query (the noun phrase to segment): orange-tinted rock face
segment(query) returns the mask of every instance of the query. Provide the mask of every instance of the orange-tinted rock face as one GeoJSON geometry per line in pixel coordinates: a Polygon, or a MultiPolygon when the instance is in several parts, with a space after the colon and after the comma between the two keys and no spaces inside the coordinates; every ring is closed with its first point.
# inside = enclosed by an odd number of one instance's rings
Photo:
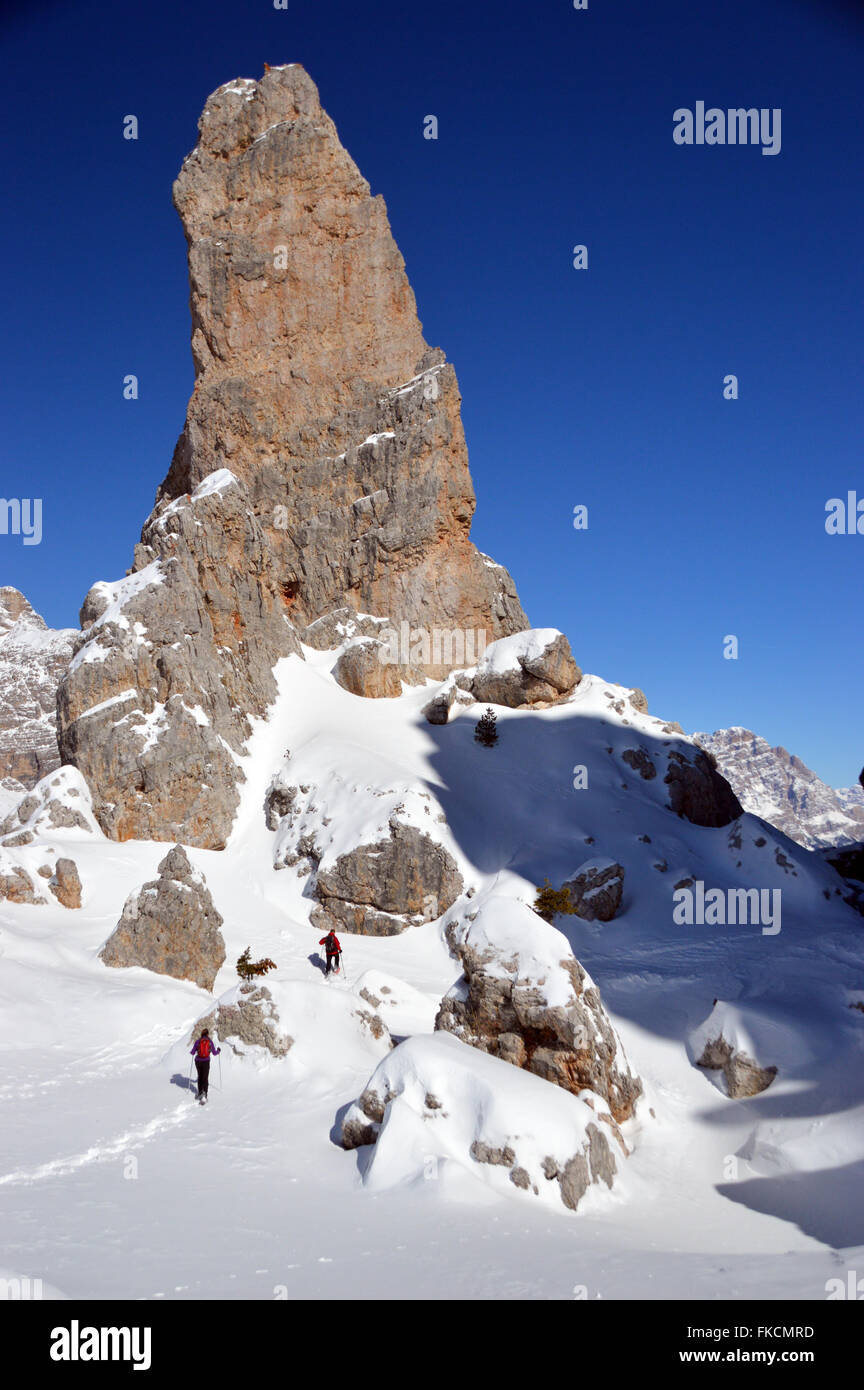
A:
{"type": "Polygon", "coordinates": [[[174,497],[190,490],[213,470],[227,466],[246,484],[270,545],[279,579],[292,590],[292,617],[305,625],[345,602],[356,609],[429,626],[486,628],[488,640],[528,625],[507,572],[484,561],[467,538],[475,504],[460,413],[461,400],[453,368],[425,343],[403,259],[392,237],[383,198],[370,195],[369,186],[344,148],[310,78],[299,65],[271,70],[259,82],[230,82],[211,97],[199,124],[199,143],[184,163],[173,193],[189,246],[196,383],[182,436],[161,495],[174,497]]]}
{"type": "MultiPolygon", "coordinates": [[[[341,143],[309,77],[296,65],[221,87],[204,106],[197,146],[184,163],[173,193],[188,240],[195,382],[185,428],[126,580],[92,589],[82,609],[83,636],[57,696],[60,756],[85,774],[98,823],[113,839],[152,838],[220,849],[227,841],[239,801],[237,753],[275,695],[274,662],[300,649],[296,631],[339,610],[369,614],[433,634],[483,631],[487,641],[528,626],[508,573],[478,553],[468,537],[474,505],[455,374],[439,350],[426,347],[401,255],[392,238],[383,201],[374,197],[341,143]]],[[[463,662],[426,666],[435,675],[463,662]]],[[[462,650],[448,639],[429,650],[462,650]]]]}

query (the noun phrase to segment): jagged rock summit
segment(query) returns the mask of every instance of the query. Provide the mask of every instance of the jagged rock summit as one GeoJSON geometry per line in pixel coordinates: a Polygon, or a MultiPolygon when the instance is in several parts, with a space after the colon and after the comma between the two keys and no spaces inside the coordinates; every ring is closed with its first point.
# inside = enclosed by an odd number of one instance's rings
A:
{"type": "Polygon", "coordinates": [[[269,70],[259,82],[244,79],[227,83],[209,98],[199,124],[199,143],[184,163],[173,192],[188,241],[196,380],[183,433],[159,497],[173,499],[191,491],[214,470],[226,466],[248,487],[292,619],[304,626],[342,605],[431,627],[485,628],[489,640],[528,626],[508,574],[481,556],[468,539],[474,504],[455,373],[441,351],[426,344],[403,260],[391,234],[383,197],[374,195],[343,146],[308,74],[297,64],[269,70]]]}
{"type": "MultiPolygon", "coordinates": [[[[301,649],[298,632],[340,610],[435,632],[483,633],[482,644],[529,627],[508,573],[474,548],[468,536],[475,505],[454,370],[424,341],[412,291],[385,212],[343,147],[306,71],[295,65],[224,84],[205,104],[196,148],[185,160],[173,193],[188,241],[195,385],[183,433],[125,580],[94,585],[81,610],[82,635],[58,692],[58,740],[62,760],[79,768],[92,790],[94,812],[105,834],[118,840],[148,838],[223,849],[231,830],[244,774],[237,762],[253,725],[275,698],[274,664],[301,649]]],[[[429,662],[426,674],[445,675],[454,664],[429,662]]]]}

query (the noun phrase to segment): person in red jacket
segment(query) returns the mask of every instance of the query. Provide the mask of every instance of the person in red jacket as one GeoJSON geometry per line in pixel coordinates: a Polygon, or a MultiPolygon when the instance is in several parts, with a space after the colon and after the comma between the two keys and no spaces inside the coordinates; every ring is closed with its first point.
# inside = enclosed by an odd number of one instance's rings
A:
{"type": "Polygon", "coordinates": [[[325,946],[326,958],[325,976],[329,976],[331,969],[336,973],[340,972],[341,946],[335,933],[332,929],[327,935],[319,940],[319,945],[325,946]]]}
{"type": "Polygon", "coordinates": [[[209,1030],[205,1028],[202,1032],[201,1036],[194,1044],[191,1052],[195,1059],[198,1084],[198,1098],[201,1103],[206,1103],[208,1097],[209,1083],[210,1059],[212,1055],[219,1055],[221,1049],[214,1046],[209,1034],[209,1030]]]}

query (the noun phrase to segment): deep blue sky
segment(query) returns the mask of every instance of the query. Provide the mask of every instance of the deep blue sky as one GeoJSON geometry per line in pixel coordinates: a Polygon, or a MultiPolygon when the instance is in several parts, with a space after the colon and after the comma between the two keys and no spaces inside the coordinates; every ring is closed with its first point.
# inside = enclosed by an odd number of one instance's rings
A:
{"type": "Polygon", "coordinates": [[[123,575],[180,431],[192,382],[185,245],[170,190],[208,93],[234,76],[260,76],[264,63],[303,62],[373,191],[384,195],[430,343],[444,347],[459,376],[478,507],[473,538],[512,571],[533,624],[565,629],[582,668],[647,690],[651,710],[697,730],[741,723],[790,748],[834,785],[854,784],[864,756],[861,725],[863,536],[827,537],[825,500],[864,488],[861,454],[862,188],[861,93],[864,23],[852,0],[727,0],[722,4],[594,0],[580,13],[569,0],[420,0],[290,0],[287,12],[264,0],[171,0],[6,4],[1,19],[4,313],[0,358],[4,495],[44,498],[44,541],[37,547],[0,535],[0,581],[21,587],[52,625],[72,625],[91,582],[123,575]],[[700,99],[719,107],[781,107],[783,149],[773,158],[752,147],[676,147],[671,113],[700,99]],[[124,373],[140,376],[140,400],[122,400],[124,373]],[[740,376],[740,400],[722,400],[725,373],[740,376]],[[571,268],[574,244],[588,243],[589,271],[571,268]],[[572,530],[574,504],[589,505],[589,531],[572,530]],[[139,116],[140,140],[122,140],[122,117],[139,116]],[[440,118],[438,142],[421,138],[424,115],[440,118]],[[740,659],[723,660],[722,639],[737,634],[740,659]]]}

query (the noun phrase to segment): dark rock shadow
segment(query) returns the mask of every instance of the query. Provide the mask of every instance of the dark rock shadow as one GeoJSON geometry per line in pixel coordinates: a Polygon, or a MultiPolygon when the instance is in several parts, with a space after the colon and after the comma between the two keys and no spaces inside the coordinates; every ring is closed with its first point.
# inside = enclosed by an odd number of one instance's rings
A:
{"type": "Polygon", "coordinates": [[[329,1135],[331,1143],[340,1148],[342,1147],[340,1142],[343,1120],[353,1102],[346,1102],[337,1111],[329,1135]]]}
{"type": "Polygon", "coordinates": [[[864,1187],[864,1160],[831,1169],[756,1178],[736,1183],[717,1185],[717,1191],[729,1199],[754,1211],[790,1222],[807,1235],[834,1249],[864,1244],[864,1205],[860,1200],[864,1187]]]}
{"type": "MultiPolygon", "coordinates": [[[[337,1147],[342,1149],[341,1139],[342,1125],[346,1114],[353,1102],[348,1102],[339,1108],[329,1134],[330,1141],[337,1147]]],[[[358,1172],[362,1179],[365,1175],[374,1152],[375,1145],[369,1144],[348,1152],[354,1152],[358,1172]]]]}

